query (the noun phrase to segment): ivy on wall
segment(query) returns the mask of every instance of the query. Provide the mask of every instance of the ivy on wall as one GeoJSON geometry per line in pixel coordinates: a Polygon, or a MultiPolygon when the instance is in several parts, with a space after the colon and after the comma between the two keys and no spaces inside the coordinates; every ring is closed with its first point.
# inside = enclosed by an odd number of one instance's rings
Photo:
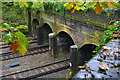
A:
{"type": "Polygon", "coordinates": [[[100,42],[98,47],[96,47],[94,51],[93,52],[93,53],[97,53],[102,47],[104,45],[110,41],[108,40],[112,40],[110,39],[120,37],[120,21],[115,21],[114,24],[109,25],[107,29],[107,31],[106,29],[102,35],[102,41],[100,42]]]}

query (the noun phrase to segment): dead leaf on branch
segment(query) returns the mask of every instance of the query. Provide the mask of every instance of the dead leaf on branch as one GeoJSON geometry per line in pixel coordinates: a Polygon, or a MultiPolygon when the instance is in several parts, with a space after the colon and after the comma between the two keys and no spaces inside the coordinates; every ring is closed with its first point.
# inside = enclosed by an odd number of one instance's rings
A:
{"type": "Polygon", "coordinates": [[[107,6],[112,7],[114,7],[114,5],[115,7],[114,2],[106,2],[107,6]]]}
{"type": "Polygon", "coordinates": [[[12,53],[16,54],[17,49],[17,45],[15,40],[14,42],[9,43],[10,46],[10,50],[12,50],[12,53]]]}
{"type": "Polygon", "coordinates": [[[95,10],[96,14],[100,14],[104,11],[102,11],[102,7],[101,7],[99,2],[97,2],[95,6],[93,7],[95,7],[94,12],[95,10]]]}
{"type": "Polygon", "coordinates": [[[75,11],[74,7],[72,10],[71,8],[71,13],[75,12],[75,11]]]}
{"type": "Polygon", "coordinates": [[[17,50],[17,45],[15,41],[13,44],[14,45],[12,51],[15,55],[17,50]]]}
{"type": "Polygon", "coordinates": [[[107,70],[108,69],[108,65],[102,62],[99,62],[98,67],[103,70],[107,70]]]}

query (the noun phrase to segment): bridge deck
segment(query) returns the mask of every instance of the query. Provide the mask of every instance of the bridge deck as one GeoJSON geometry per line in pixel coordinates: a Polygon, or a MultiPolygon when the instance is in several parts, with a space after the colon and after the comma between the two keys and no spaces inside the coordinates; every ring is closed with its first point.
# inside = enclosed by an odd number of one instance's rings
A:
{"type": "Polygon", "coordinates": [[[105,45],[104,48],[103,48],[99,51],[97,55],[95,56],[88,62],[86,64],[87,67],[91,69],[83,68],[81,68],[79,72],[73,77],[73,80],[76,80],[82,78],[114,78],[116,80],[120,78],[120,68],[119,70],[120,66],[120,40],[118,39],[112,39],[110,42],[105,45]],[[102,70],[100,67],[100,63],[102,62],[104,66],[101,67],[104,67],[106,63],[107,66],[105,67],[107,68],[106,70],[102,70]],[[106,48],[110,48],[107,50],[108,49],[103,49],[106,48]]]}

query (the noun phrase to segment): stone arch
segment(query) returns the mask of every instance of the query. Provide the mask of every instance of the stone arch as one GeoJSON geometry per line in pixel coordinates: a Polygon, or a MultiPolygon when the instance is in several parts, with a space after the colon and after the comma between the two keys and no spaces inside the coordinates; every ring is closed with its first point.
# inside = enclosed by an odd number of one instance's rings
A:
{"type": "Polygon", "coordinates": [[[97,46],[93,44],[86,44],[82,46],[79,50],[80,57],[78,58],[81,59],[77,61],[80,61],[78,63],[79,65],[83,65],[89,60],[93,57],[93,52],[92,54],[93,51],[97,46]]]}
{"type": "Polygon", "coordinates": [[[70,35],[66,32],[65,31],[61,31],[56,35],[57,41],[57,47],[58,51],[57,49],[58,53],[69,53],[70,51],[70,46],[75,44],[73,40],[70,35]]]}
{"type": "Polygon", "coordinates": [[[32,24],[32,33],[35,37],[37,34],[36,32],[37,28],[38,26],[39,28],[39,21],[37,19],[33,19],[32,24]]]}
{"type": "Polygon", "coordinates": [[[45,23],[41,26],[43,27],[39,27],[40,31],[39,29],[40,33],[41,37],[40,36],[41,40],[41,43],[44,44],[49,44],[49,33],[52,33],[53,32],[51,26],[49,24],[45,23]]]}
{"type": "Polygon", "coordinates": [[[74,34],[72,34],[69,30],[65,29],[66,30],[62,29],[64,30],[60,30],[56,33],[58,34],[62,32],[64,32],[70,36],[74,43],[75,44],[76,44],[75,37],[74,39],[74,34]]]}

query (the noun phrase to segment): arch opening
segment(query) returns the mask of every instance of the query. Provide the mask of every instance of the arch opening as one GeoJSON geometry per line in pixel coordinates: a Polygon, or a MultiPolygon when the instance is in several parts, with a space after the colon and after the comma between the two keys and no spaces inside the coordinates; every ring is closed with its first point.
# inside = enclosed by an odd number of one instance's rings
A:
{"type": "Polygon", "coordinates": [[[49,44],[49,33],[52,33],[52,30],[50,26],[46,23],[42,26],[42,34],[39,35],[42,35],[43,41],[42,43],[45,44],[49,44]]]}
{"type": "Polygon", "coordinates": [[[59,54],[64,53],[62,54],[70,53],[70,46],[73,45],[74,45],[73,39],[71,38],[69,34],[63,31],[61,31],[57,36],[57,47],[58,51],[57,49],[58,53],[59,54]]]}
{"type": "Polygon", "coordinates": [[[39,21],[37,19],[33,19],[32,26],[32,32],[33,36],[37,36],[36,30],[37,32],[37,25],[39,28],[39,21]]]}
{"type": "Polygon", "coordinates": [[[83,65],[93,57],[93,52],[92,54],[93,50],[98,46],[91,44],[87,44],[83,46],[82,46],[79,51],[80,52],[79,55],[80,53],[80,58],[78,59],[81,59],[77,61],[79,61],[78,64],[82,66],[83,65]]]}

